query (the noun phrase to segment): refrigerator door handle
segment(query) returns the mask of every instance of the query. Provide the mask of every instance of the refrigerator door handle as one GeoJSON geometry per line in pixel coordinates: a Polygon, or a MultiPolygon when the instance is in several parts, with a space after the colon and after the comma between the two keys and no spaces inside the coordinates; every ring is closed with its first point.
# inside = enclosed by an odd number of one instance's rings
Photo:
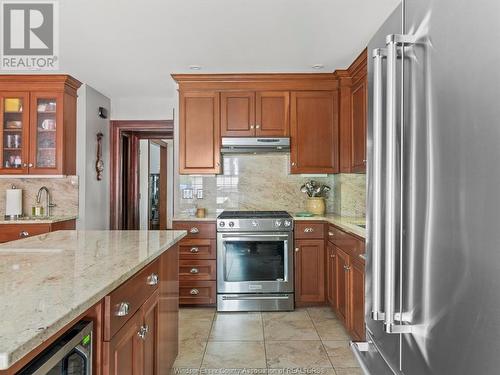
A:
{"type": "MultiPolygon", "coordinates": [[[[398,137],[396,115],[397,117],[397,69],[398,47],[414,44],[415,40],[414,36],[393,34],[386,37],[387,50],[387,97],[386,116],[387,120],[386,141],[387,148],[386,159],[386,199],[385,244],[385,305],[384,328],[387,333],[412,333],[412,326],[404,323],[401,318],[403,314],[397,314],[400,320],[395,323],[396,261],[396,249],[401,239],[401,232],[397,231],[398,221],[402,209],[401,202],[397,202],[399,182],[397,178],[398,158],[398,137]]],[[[401,163],[400,172],[403,177],[403,168],[401,163]]],[[[403,139],[399,142],[403,145],[403,139]]]]}
{"type": "Polygon", "coordinates": [[[383,132],[382,125],[383,118],[382,99],[383,94],[382,79],[382,63],[387,55],[387,49],[383,48],[378,48],[373,50],[373,65],[374,69],[373,90],[373,161],[372,165],[373,175],[373,206],[372,204],[373,216],[372,226],[373,232],[373,238],[371,255],[373,280],[372,285],[372,300],[373,302],[371,314],[373,320],[385,320],[385,315],[382,309],[381,292],[381,284],[382,226],[383,215],[382,212],[382,197],[383,193],[382,186],[382,161],[383,147],[382,136],[383,132]]]}

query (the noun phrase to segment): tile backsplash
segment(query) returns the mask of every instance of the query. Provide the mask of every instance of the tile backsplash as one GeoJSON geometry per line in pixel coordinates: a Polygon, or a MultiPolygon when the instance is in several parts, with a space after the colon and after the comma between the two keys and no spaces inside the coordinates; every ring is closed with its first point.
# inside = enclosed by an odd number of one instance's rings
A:
{"type": "MultiPolygon", "coordinates": [[[[78,216],[78,191],[79,187],[78,180],[78,176],[68,176],[61,178],[0,178],[0,217],[5,216],[5,190],[10,188],[14,184],[16,188],[23,189],[23,213],[28,216],[31,215],[31,208],[35,203],[36,195],[40,187],[45,186],[49,189],[53,202],[57,205],[51,209],[54,216],[78,216]]],[[[42,196],[42,205],[46,197],[42,196]]]]}
{"type": "Polygon", "coordinates": [[[290,154],[246,154],[224,155],[223,160],[223,174],[206,176],[194,175],[178,175],[175,190],[175,215],[192,215],[197,206],[206,208],[209,214],[215,214],[225,210],[286,210],[290,212],[305,211],[306,195],[300,192],[300,186],[306,181],[311,179],[330,186],[331,190],[326,201],[327,212],[342,214],[348,216],[364,216],[365,208],[365,179],[364,175],[335,175],[319,176],[295,175],[289,174],[290,154]],[[182,198],[184,189],[193,190],[193,198],[182,198]],[[203,198],[197,198],[197,192],[202,189],[203,198]]]}

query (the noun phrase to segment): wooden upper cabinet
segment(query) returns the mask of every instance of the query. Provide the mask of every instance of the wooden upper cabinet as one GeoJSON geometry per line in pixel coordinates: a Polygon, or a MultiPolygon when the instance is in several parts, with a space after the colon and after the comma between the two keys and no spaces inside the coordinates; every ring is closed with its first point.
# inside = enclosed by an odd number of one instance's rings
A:
{"type": "Polygon", "coordinates": [[[272,137],[285,137],[289,135],[289,112],[290,110],[289,105],[290,95],[288,91],[264,91],[256,93],[256,136],[263,137],[269,136],[272,137]]]}
{"type": "Polygon", "coordinates": [[[219,92],[208,91],[206,92],[180,92],[180,174],[212,174],[220,173],[220,141],[219,92]]]}
{"type": "Polygon", "coordinates": [[[226,137],[283,137],[289,135],[289,91],[243,91],[241,92],[221,92],[221,136],[226,137]]]}
{"type": "Polygon", "coordinates": [[[221,136],[226,137],[249,137],[255,135],[255,92],[221,92],[221,136]]]}
{"type": "Polygon", "coordinates": [[[337,71],[336,74],[339,78],[340,86],[340,137],[341,141],[340,146],[340,171],[343,173],[364,173],[366,170],[366,146],[367,112],[367,51],[365,49],[346,71],[337,71]]]}
{"type": "Polygon", "coordinates": [[[338,101],[337,91],[305,91],[303,92],[291,92],[291,173],[339,173],[339,162],[338,101]]]}
{"type": "Polygon", "coordinates": [[[67,75],[0,75],[0,100],[0,116],[1,120],[0,133],[0,174],[72,175],[76,174],[76,104],[77,96],[76,92],[82,83],[67,75]]]}

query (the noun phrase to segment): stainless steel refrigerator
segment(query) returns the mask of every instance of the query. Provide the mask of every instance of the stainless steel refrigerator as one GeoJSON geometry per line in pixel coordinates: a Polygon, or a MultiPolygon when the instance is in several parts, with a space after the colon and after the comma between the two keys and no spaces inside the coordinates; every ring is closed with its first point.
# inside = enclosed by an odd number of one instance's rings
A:
{"type": "Polygon", "coordinates": [[[406,0],[387,20],[369,43],[369,78],[367,204],[366,343],[352,343],[352,349],[366,374],[447,375],[500,374],[500,0],[471,1],[461,0],[406,0]]]}

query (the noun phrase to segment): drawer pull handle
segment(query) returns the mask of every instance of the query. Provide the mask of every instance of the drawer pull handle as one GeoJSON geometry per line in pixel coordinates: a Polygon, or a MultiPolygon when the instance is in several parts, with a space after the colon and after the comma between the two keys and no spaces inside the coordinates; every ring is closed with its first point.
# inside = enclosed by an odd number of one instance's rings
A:
{"type": "Polygon", "coordinates": [[[344,267],[343,267],[346,272],[350,270],[352,268],[350,266],[344,265],[344,267]]]}
{"type": "Polygon", "coordinates": [[[196,268],[192,268],[190,271],[191,274],[198,274],[199,272],[200,271],[196,268]]]}
{"type": "Polygon", "coordinates": [[[190,229],[190,233],[192,234],[196,234],[199,233],[199,229],[197,227],[193,227],[190,229]]]}
{"type": "Polygon", "coordinates": [[[121,302],[121,303],[117,305],[117,308],[115,312],[115,316],[123,317],[128,315],[130,310],[130,304],[127,302],[121,302]]]}
{"type": "Polygon", "coordinates": [[[334,233],[329,231],[328,234],[330,236],[334,236],[334,233]]]}
{"type": "Polygon", "coordinates": [[[21,231],[19,234],[20,239],[21,238],[24,238],[29,237],[30,233],[29,235],[29,232],[25,231],[21,231]]]}
{"type": "Polygon", "coordinates": [[[199,290],[194,288],[195,289],[191,289],[190,292],[191,295],[197,295],[199,294],[199,290]]]}
{"type": "Polygon", "coordinates": [[[190,250],[191,253],[197,253],[199,252],[199,248],[197,247],[192,247],[190,250]]]}
{"type": "Polygon", "coordinates": [[[147,281],[147,285],[154,286],[158,284],[159,282],[159,278],[158,274],[154,273],[152,273],[152,274],[148,276],[147,281]]]}
{"type": "Polygon", "coordinates": [[[140,329],[137,334],[143,340],[145,340],[146,336],[149,331],[149,326],[147,325],[143,325],[145,326],[141,326],[140,329]]]}
{"type": "Polygon", "coordinates": [[[306,233],[310,233],[314,232],[314,228],[310,227],[308,227],[304,229],[305,234],[306,233]]]}

